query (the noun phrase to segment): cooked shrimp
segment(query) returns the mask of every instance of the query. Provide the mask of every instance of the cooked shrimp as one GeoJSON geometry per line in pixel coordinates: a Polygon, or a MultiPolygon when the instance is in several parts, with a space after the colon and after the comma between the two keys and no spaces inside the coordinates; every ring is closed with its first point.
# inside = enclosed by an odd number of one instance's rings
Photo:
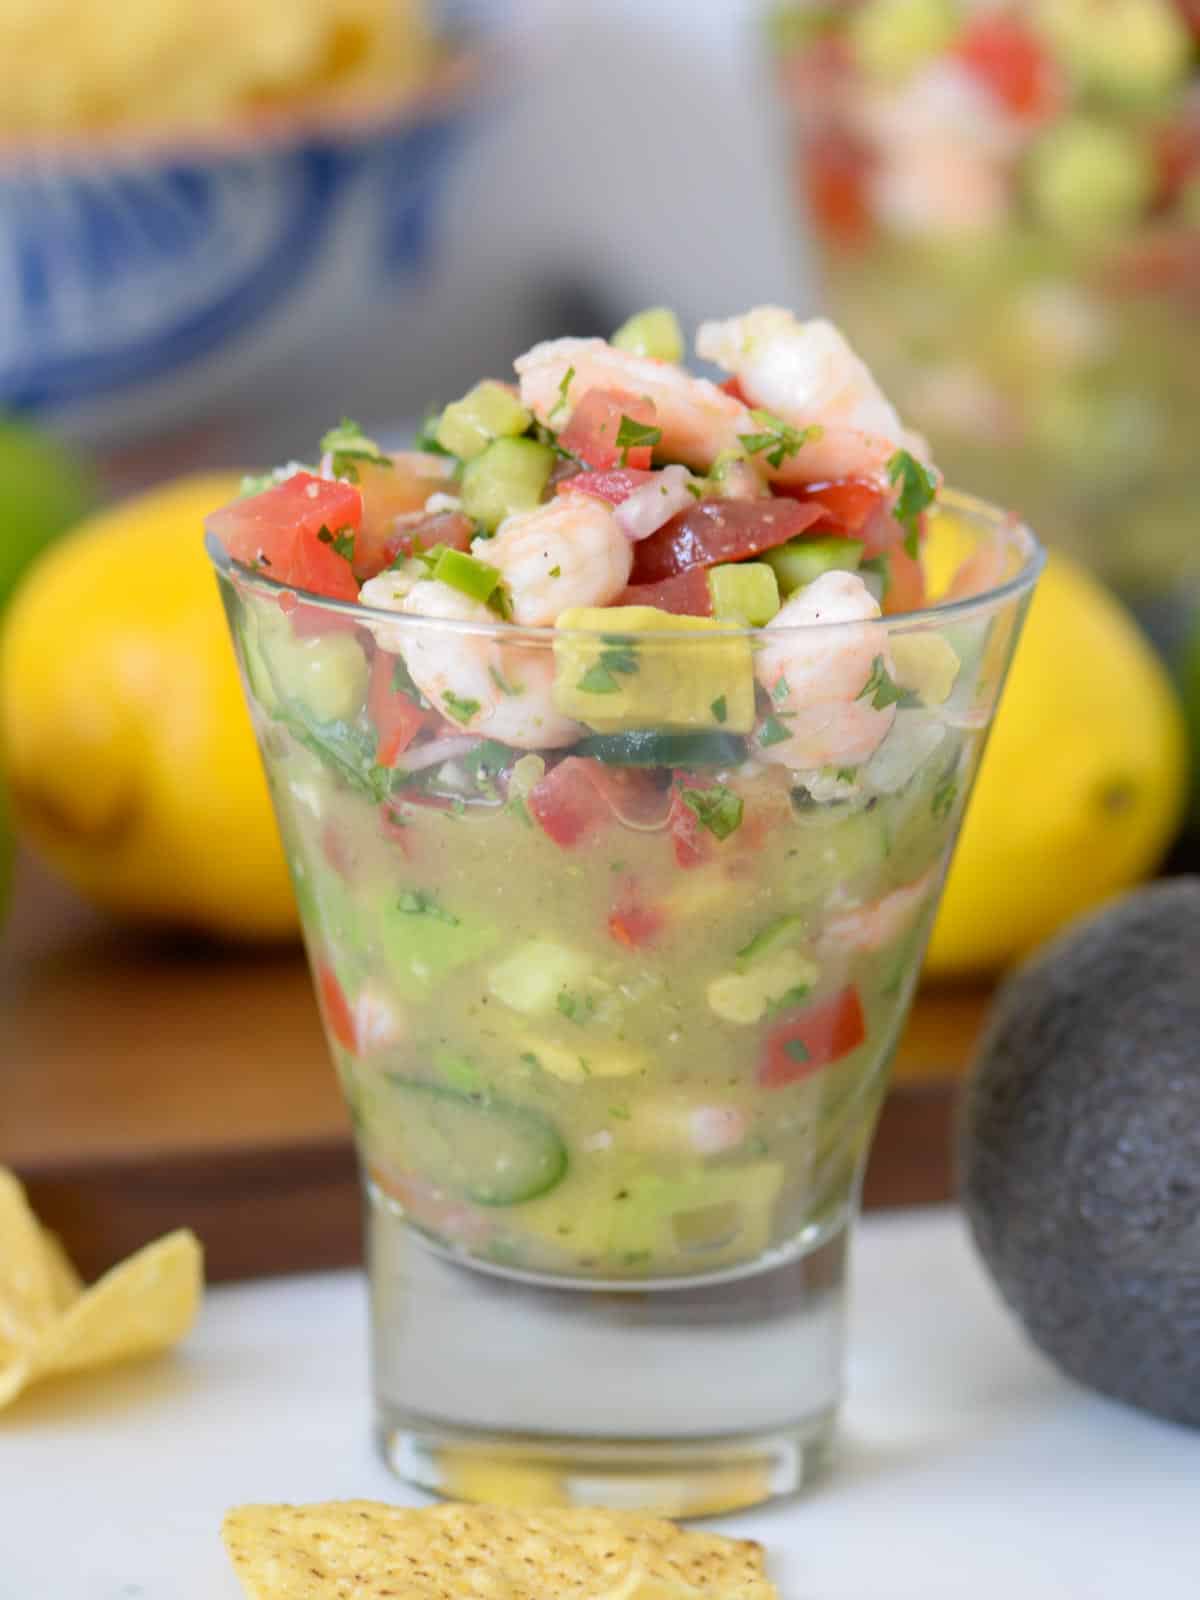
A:
{"type": "Polygon", "coordinates": [[[512,606],[512,621],[523,626],[553,625],[563,611],[576,606],[605,606],[614,601],[629,581],[633,558],[632,545],[608,504],[590,495],[566,493],[533,510],[508,516],[492,539],[475,540],[473,553],[500,571],[512,606]]]}
{"type": "Polygon", "coordinates": [[[766,629],[768,635],[786,630],[779,639],[764,646],[756,658],[756,676],[771,698],[775,718],[789,736],[760,746],[760,759],[804,771],[825,767],[854,767],[868,759],[890,731],[896,713],[894,704],[876,708],[873,695],[864,692],[877,666],[892,672],[885,631],[869,625],[881,615],[880,608],[857,573],[828,571],[787,601],[766,629]],[[836,627],[813,624],[844,624],[836,627]]]}
{"type": "Polygon", "coordinates": [[[650,399],[656,407],[655,425],[661,430],[660,452],[671,459],[706,472],[722,452],[739,450],[739,436],[755,430],[744,405],[711,382],[695,376],[676,365],[620,351],[599,339],[566,338],[539,344],[516,360],[522,402],[541,421],[560,429],[569,421],[573,408],[589,389],[616,387],[650,399]]]}
{"type": "MultiPolygon", "coordinates": [[[[501,644],[492,631],[490,636],[429,628],[389,628],[387,624],[374,624],[374,630],[385,648],[402,655],[414,683],[447,719],[465,731],[495,739],[514,747],[532,749],[560,747],[574,743],[587,730],[555,709],[552,694],[554,663],[551,649],[527,644],[501,644]]],[[[487,607],[443,583],[428,578],[415,584],[402,599],[398,609],[405,615],[483,624],[494,631],[497,618],[487,607]]]]}
{"type": "MultiPolygon", "coordinates": [[[[704,323],[696,339],[697,354],[735,375],[750,404],[769,411],[797,430],[818,425],[822,431],[773,467],[760,455],[754,461],[777,484],[803,484],[852,477],[872,477],[885,484],[888,460],[902,447],[927,460],[929,448],[915,435],[909,433],[863,363],[832,324],[821,318],[802,324],[789,312],[775,307],[761,307],[727,321],[704,323]]],[[[762,432],[755,424],[749,431],[762,432]]]]}
{"type": "Polygon", "coordinates": [[[829,917],[820,938],[820,945],[842,950],[877,951],[892,943],[912,926],[936,889],[940,868],[934,865],[912,882],[892,891],[876,900],[829,917]]]}

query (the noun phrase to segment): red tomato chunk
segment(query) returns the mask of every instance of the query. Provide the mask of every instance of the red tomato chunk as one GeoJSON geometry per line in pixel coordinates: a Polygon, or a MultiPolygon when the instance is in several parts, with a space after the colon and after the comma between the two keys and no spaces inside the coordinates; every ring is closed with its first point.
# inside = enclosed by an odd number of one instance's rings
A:
{"type": "Polygon", "coordinates": [[[558,440],[559,446],[585,461],[595,472],[605,472],[618,467],[639,470],[649,470],[652,460],[652,446],[646,445],[618,448],[617,441],[623,416],[646,427],[654,427],[656,409],[648,398],[617,389],[591,389],[582,397],[558,440]]]}
{"type": "Polygon", "coordinates": [[[785,498],[750,501],[704,500],[680,513],[658,531],[635,546],[632,581],[635,586],[657,583],[695,567],[705,568],[725,562],[744,560],[789,541],[820,521],[825,514],[823,507],[785,498]]]}
{"type": "Polygon", "coordinates": [[[368,712],[377,737],[377,760],[382,767],[393,768],[425,722],[427,714],[407,695],[391,685],[396,658],[381,650],[376,653],[372,664],[368,693],[368,712]]]}
{"type": "Polygon", "coordinates": [[[235,561],[257,567],[276,581],[334,599],[357,600],[358,588],[350,560],[335,550],[330,538],[349,533],[356,537],[363,505],[357,488],[345,482],[325,480],[302,471],[255,496],[234,502],[208,517],[207,526],[235,561]]]}
{"type": "Polygon", "coordinates": [[[866,1037],[866,1021],[857,989],[851,984],[832,997],[789,1013],[772,1030],[766,1039],[758,1073],[758,1083],[765,1088],[778,1088],[797,1082],[845,1056],[862,1044],[866,1037]]]}
{"type": "Polygon", "coordinates": [[[672,614],[708,617],[712,615],[712,596],[709,588],[706,569],[697,567],[655,583],[630,586],[622,592],[614,603],[619,606],[651,606],[672,614]]]}
{"type": "Polygon", "coordinates": [[[531,815],[553,841],[564,848],[571,848],[589,838],[609,820],[612,814],[611,807],[593,778],[591,762],[585,758],[567,757],[551,770],[529,793],[526,803],[531,815]]]}

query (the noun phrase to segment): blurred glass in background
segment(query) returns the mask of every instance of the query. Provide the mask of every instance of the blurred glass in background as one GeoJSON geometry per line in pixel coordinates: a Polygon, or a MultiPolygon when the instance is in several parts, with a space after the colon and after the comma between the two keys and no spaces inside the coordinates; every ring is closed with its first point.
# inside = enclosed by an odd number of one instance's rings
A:
{"type": "Polygon", "coordinates": [[[768,16],[778,85],[790,115],[796,203],[816,227],[824,298],[911,422],[927,431],[948,478],[1017,508],[1051,542],[1085,557],[1158,627],[1181,615],[1200,573],[1200,71],[1200,7],[1184,0],[788,0],[768,16]]]}

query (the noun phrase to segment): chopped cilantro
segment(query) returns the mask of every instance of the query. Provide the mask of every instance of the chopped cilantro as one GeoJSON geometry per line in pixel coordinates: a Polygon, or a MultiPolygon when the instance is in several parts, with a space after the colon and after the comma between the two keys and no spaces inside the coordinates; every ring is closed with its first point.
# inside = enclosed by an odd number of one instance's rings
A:
{"type": "Polygon", "coordinates": [[[725,696],[721,695],[710,703],[710,709],[717,723],[724,724],[727,719],[727,701],[725,696]]]}
{"type": "Polygon", "coordinates": [[[897,685],[888,672],[882,656],[875,656],[870,673],[864,686],[856,698],[860,700],[868,698],[875,709],[882,709],[894,704],[903,707],[920,706],[920,698],[916,694],[897,685]]]}
{"type": "Polygon", "coordinates": [[[771,698],[778,705],[786,701],[790,692],[790,687],[787,678],[781,675],[776,681],[771,690],[771,698]]]}
{"type": "Polygon", "coordinates": [[[824,429],[816,424],[800,429],[795,428],[769,411],[754,408],[749,414],[761,431],[753,434],[739,435],[739,441],[749,455],[763,454],[769,465],[777,469],[788,459],[797,454],[804,445],[822,438],[824,429]]]}
{"type": "Polygon", "coordinates": [[[349,787],[377,802],[387,797],[391,774],[378,764],[376,737],[345,720],[324,721],[317,719],[302,701],[289,701],[272,714],[294,738],[333,771],[349,787]]]}
{"type": "Polygon", "coordinates": [[[629,676],[637,673],[639,669],[636,653],[630,645],[617,642],[602,650],[597,660],[578,681],[577,688],[583,691],[596,694],[612,694],[621,691],[617,675],[629,676]]]}
{"type": "Polygon", "coordinates": [[[351,419],[343,418],[340,424],[326,433],[320,441],[321,452],[331,456],[331,469],[335,477],[354,482],[358,480],[358,463],[363,461],[390,468],[392,464],[391,458],[384,454],[374,440],[365,435],[360,425],[351,419]]]}
{"type": "Polygon", "coordinates": [[[657,427],[640,423],[627,415],[622,414],[616,438],[616,446],[621,452],[620,460],[622,467],[626,465],[629,448],[654,447],[661,442],[662,430],[657,427]]]}
{"type": "Polygon", "coordinates": [[[889,460],[887,469],[889,481],[894,485],[899,485],[899,492],[892,512],[896,519],[905,529],[904,549],[915,560],[919,553],[919,516],[935,499],[938,485],[936,475],[906,450],[899,450],[889,460]]]}
{"type": "Polygon", "coordinates": [[[795,1037],[786,1040],[783,1045],[784,1054],[791,1060],[798,1063],[807,1062],[810,1058],[810,1053],[803,1041],[799,1038],[795,1037]]]}
{"type": "Polygon", "coordinates": [[[530,1051],[526,1051],[521,1054],[519,1058],[522,1063],[540,1069],[541,1065],[540,1060],[536,1054],[530,1051]]]}
{"type": "Polygon", "coordinates": [[[352,564],[355,551],[355,535],[353,530],[347,528],[336,534],[323,524],[317,534],[318,541],[331,547],[335,554],[352,564]]]}
{"type": "Polygon", "coordinates": [[[464,1094],[477,1096],[482,1094],[485,1086],[479,1070],[469,1058],[440,1047],[433,1052],[434,1064],[446,1082],[453,1088],[464,1094]]]}
{"type": "Polygon", "coordinates": [[[557,565],[549,570],[549,576],[556,579],[562,576],[562,572],[561,565],[557,565]]]}
{"type": "Polygon", "coordinates": [[[741,826],[745,807],[742,798],[721,784],[705,790],[683,788],[680,797],[697,818],[700,824],[720,840],[724,840],[741,826]]]}
{"type": "Polygon", "coordinates": [[[397,910],[406,915],[422,915],[451,926],[459,926],[460,919],[440,906],[436,897],[423,890],[401,892],[397,902],[397,910]]]}
{"type": "Polygon", "coordinates": [[[791,737],[791,732],[775,713],[770,713],[761,725],[758,734],[758,743],[761,748],[768,748],[774,745],[785,741],[791,737]]]}
{"type": "Polygon", "coordinates": [[[558,386],[558,400],[547,415],[547,423],[552,422],[568,402],[569,388],[576,374],[574,366],[569,366],[558,386]]]}
{"type": "Polygon", "coordinates": [[[438,442],[437,434],[442,414],[438,409],[431,409],[426,415],[414,439],[414,449],[426,453],[448,456],[453,454],[438,442]]]}
{"type": "Polygon", "coordinates": [[[609,1107],[609,1114],[614,1118],[620,1120],[627,1121],[631,1119],[631,1114],[627,1106],[613,1105],[609,1107]]]}
{"type": "Polygon", "coordinates": [[[945,821],[951,813],[958,797],[958,784],[952,772],[942,779],[934,789],[931,805],[932,815],[939,821],[945,821]]]}
{"type": "Polygon", "coordinates": [[[465,726],[481,709],[480,702],[471,698],[460,697],[449,691],[445,691],[442,696],[442,700],[445,711],[456,721],[465,726]]]}
{"type": "Polygon", "coordinates": [[[856,780],[857,772],[856,768],[850,767],[838,767],[834,775],[837,781],[844,783],[854,783],[856,780]]]}
{"type": "Polygon", "coordinates": [[[504,696],[513,697],[521,695],[524,691],[524,685],[513,684],[502,674],[498,668],[493,665],[489,667],[489,675],[496,686],[504,696]]]}
{"type": "Polygon", "coordinates": [[[587,1022],[594,1010],[594,1002],[590,996],[581,997],[565,989],[559,992],[556,998],[557,1009],[567,1019],[581,1025],[587,1022]]]}
{"type": "Polygon", "coordinates": [[[811,991],[810,986],[801,984],[793,987],[767,1005],[767,1018],[772,1019],[783,1013],[794,1009],[800,1006],[809,998],[811,991]]]}

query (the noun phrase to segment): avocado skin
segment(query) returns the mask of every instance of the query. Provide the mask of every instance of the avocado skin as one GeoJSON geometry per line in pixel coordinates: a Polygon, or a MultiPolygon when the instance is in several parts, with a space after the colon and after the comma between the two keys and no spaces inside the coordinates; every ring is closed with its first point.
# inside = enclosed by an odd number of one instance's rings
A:
{"type": "Polygon", "coordinates": [[[1193,876],[1141,890],[1069,929],[1008,981],[998,996],[968,1083],[962,1115],[959,1152],[963,1202],[977,1246],[1004,1297],[1038,1347],[1068,1375],[1106,1395],[1171,1420],[1200,1427],[1200,879],[1193,876]]]}

